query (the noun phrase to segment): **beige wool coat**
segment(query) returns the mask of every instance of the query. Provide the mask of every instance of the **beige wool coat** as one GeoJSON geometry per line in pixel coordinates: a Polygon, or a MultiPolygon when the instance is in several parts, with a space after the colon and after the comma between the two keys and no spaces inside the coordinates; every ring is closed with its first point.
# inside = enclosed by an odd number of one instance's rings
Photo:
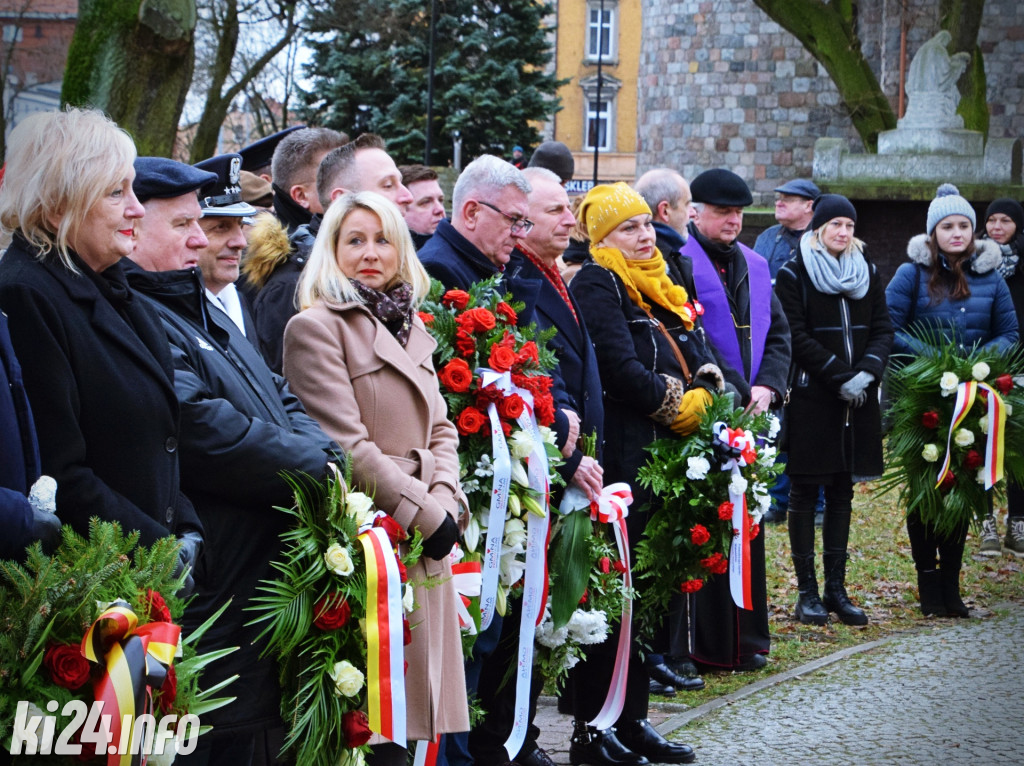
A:
{"type": "MultiPolygon", "coordinates": [[[[405,347],[360,303],[329,304],[321,302],[293,317],[286,327],[284,345],[284,374],[309,413],[345,450],[353,466],[352,480],[356,488],[373,496],[378,507],[392,516],[411,534],[417,528],[426,540],[441,524],[446,513],[456,520],[465,498],[459,487],[458,434],[447,413],[431,361],[436,343],[416,317],[405,347]]],[[[455,592],[449,560],[437,561],[424,557],[409,572],[418,608],[410,615],[413,642],[405,648],[408,740],[431,740],[439,733],[469,731],[467,700],[455,592]]]]}

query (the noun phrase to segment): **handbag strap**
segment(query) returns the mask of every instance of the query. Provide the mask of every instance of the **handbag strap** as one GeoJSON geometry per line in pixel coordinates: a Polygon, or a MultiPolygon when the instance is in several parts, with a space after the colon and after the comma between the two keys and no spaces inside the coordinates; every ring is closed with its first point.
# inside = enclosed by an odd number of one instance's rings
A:
{"type": "Polygon", "coordinates": [[[669,343],[672,350],[682,370],[686,384],[689,386],[693,380],[688,366],[678,346],[675,341],[661,322],[653,316],[648,308],[641,306],[651,321],[658,329],[669,343]]]}

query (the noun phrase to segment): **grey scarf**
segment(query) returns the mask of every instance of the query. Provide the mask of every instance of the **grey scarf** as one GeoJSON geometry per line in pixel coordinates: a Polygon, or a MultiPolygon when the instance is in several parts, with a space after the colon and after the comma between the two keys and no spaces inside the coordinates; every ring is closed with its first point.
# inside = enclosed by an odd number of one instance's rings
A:
{"type": "Polygon", "coordinates": [[[804,267],[815,289],[824,294],[835,295],[843,295],[853,300],[858,300],[864,297],[868,290],[870,278],[870,270],[861,250],[855,250],[837,259],[821,247],[811,247],[813,232],[807,232],[801,240],[801,251],[803,258],[804,267]]]}

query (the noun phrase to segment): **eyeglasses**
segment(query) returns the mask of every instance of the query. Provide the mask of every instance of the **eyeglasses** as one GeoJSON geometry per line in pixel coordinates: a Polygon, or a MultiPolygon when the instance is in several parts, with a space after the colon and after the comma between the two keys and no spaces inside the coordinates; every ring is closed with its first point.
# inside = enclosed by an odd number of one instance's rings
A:
{"type": "Polygon", "coordinates": [[[510,229],[512,234],[528,234],[536,224],[528,219],[507,214],[494,205],[488,202],[478,200],[478,203],[496,212],[505,218],[510,222],[510,229]]]}

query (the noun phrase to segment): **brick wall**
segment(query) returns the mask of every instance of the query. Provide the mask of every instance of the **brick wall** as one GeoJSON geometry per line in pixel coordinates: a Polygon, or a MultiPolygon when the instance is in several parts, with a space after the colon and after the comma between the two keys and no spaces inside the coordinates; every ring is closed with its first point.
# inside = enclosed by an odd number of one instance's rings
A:
{"type": "MultiPolygon", "coordinates": [[[[755,192],[755,201],[768,204],[774,187],[793,177],[810,177],[815,139],[822,137],[846,138],[853,152],[864,149],[828,75],[795,38],[770,19],[749,0],[645,0],[644,9],[643,49],[640,61],[638,108],[638,174],[657,165],[673,166],[690,178],[708,167],[725,166],[742,175],[755,192]]],[[[988,0],[979,41],[985,56],[991,114],[990,136],[1024,137],[1024,23],[1024,4],[1013,0],[988,0]]],[[[859,4],[858,26],[862,47],[895,110],[898,102],[901,0],[865,0],[859,4]]],[[[938,30],[937,3],[932,0],[907,0],[908,58],[938,30]]]]}

